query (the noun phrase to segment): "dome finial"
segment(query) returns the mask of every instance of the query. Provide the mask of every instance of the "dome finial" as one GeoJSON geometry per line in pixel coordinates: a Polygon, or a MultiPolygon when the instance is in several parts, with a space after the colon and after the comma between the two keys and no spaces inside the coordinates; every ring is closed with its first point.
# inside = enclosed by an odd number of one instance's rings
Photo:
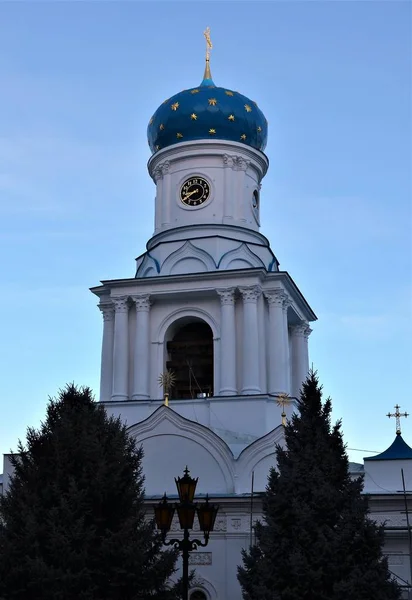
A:
{"type": "Polygon", "coordinates": [[[203,80],[201,85],[214,85],[211,74],[210,65],[210,51],[213,47],[210,36],[210,27],[207,27],[203,34],[205,38],[206,42],[206,62],[203,80]]]}

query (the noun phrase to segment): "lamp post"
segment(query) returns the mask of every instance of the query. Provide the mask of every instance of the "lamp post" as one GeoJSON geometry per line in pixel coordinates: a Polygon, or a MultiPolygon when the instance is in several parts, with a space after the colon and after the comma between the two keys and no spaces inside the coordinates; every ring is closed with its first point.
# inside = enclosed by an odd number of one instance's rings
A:
{"type": "Polygon", "coordinates": [[[213,530],[218,509],[218,505],[209,504],[208,494],[205,502],[200,504],[194,502],[195,492],[198,480],[191,477],[187,466],[184,471],[184,476],[175,480],[176,485],[179,497],[179,503],[169,503],[165,493],[162,500],[154,507],[156,526],[161,532],[164,545],[172,545],[182,552],[183,564],[183,572],[182,583],[183,589],[182,600],[188,600],[189,582],[189,552],[196,550],[198,546],[207,546],[210,534],[213,530]],[[171,539],[166,542],[166,538],[171,526],[175,510],[177,511],[180,527],[183,531],[183,539],[171,539]],[[204,536],[204,541],[197,539],[190,539],[189,532],[193,527],[194,519],[196,512],[197,514],[200,528],[204,536]]]}

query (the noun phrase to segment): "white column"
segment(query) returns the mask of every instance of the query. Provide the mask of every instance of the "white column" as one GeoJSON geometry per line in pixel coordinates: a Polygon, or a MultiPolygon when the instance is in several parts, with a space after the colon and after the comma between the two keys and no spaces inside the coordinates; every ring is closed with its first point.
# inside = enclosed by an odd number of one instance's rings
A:
{"type": "Polygon", "coordinates": [[[150,348],[149,329],[150,307],[150,298],[148,294],[131,297],[136,306],[136,325],[135,338],[134,361],[134,379],[132,400],[147,399],[150,397],[149,390],[149,360],[150,348]]]}
{"type": "Polygon", "coordinates": [[[292,360],[292,393],[294,397],[299,397],[302,384],[308,375],[309,369],[308,346],[308,338],[311,332],[309,325],[305,322],[302,323],[291,328],[292,360]]]}
{"type": "Polygon", "coordinates": [[[224,396],[237,395],[236,374],[236,336],[235,313],[235,288],[229,288],[227,289],[218,289],[217,292],[219,294],[221,302],[221,327],[220,376],[220,388],[219,395],[224,396]]]}
{"type": "Polygon", "coordinates": [[[269,337],[269,393],[276,394],[288,392],[288,363],[287,348],[288,338],[285,339],[285,318],[287,318],[284,309],[284,301],[288,298],[283,289],[276,289],[263,292],[269,304],[269,329],[268,333],[269,337]]]}
{"type": "Polygon", "coordinates": [[[103,326],[103,333],[101,359],[100,395],[100,401],[107,401],[111,399],[113,374],[113,351],[114,329],[114,308],[112,304],[100,304],[99,307],[102,313],[104,325],[103,326]]]}
{"type": "Polygon", "coordinates": [[[115,309],[114,336],[113,365],[113,377],[112,400],[122,401],[128,399],[128,309],[128,296],[113,298],[113,302],[115,309]]]}
{"type": "Polygon", "coordinates": [[[251,286],[249,287],[243,287],[239,288],[243,301],[243,379],[242,394],[257,394],[261,393],[261,389],[259,379],[259,343],[258,324],[257,301],[262,292],[260,286],[251,286]]]}

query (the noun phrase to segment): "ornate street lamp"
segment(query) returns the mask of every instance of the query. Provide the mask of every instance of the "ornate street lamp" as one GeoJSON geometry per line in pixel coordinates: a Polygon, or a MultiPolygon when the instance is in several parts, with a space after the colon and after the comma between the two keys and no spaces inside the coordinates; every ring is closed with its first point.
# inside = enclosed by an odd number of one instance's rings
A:
{"type": "Polygon", "coordinates": [[[154,508],[156,526],[161,532],[164,545],[172,545],[182,552],[183,564],[183,572],[182,583],[183,589],[182,600],[188,600],[189,582],[189,552],[196,550],[198,546],[207,546],[209,539],[210,533],[213,529],[219,507],[209,503],[208,495],[204,503],[198,504],[193,502],[198,480],[191,477],[188,468],[186,467],[182,478],[175,478],[176,485],[179,496],[179,502],[173,504],[169,503],[165,494],[162,499],[154,508]],[[175,510],[177,511],[180,527],[183,531],[183,539],[171,539],[166,542],[166,538],[171,526],[175,510]],[[204,541],[189,538],[189,532],[193,527],[194,518],[197,512],[200,528],[204,536],[204,541]]]}

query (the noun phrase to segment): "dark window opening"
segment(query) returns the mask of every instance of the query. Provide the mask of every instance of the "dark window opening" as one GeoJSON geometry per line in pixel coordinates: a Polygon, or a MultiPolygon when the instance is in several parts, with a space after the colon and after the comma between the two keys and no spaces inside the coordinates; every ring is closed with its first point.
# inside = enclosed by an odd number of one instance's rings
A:
{"type": "Polygon", "coordinates": [[[175,383],[171,390],[170,399],[184,399],[203,398],[213,395],[213,332],[207,323],[197,321],[186,325],[179,329],[171,341],[167,342],[168,359],[166,363],[166,368],[172,370],[175,376],[175,383]]]}

